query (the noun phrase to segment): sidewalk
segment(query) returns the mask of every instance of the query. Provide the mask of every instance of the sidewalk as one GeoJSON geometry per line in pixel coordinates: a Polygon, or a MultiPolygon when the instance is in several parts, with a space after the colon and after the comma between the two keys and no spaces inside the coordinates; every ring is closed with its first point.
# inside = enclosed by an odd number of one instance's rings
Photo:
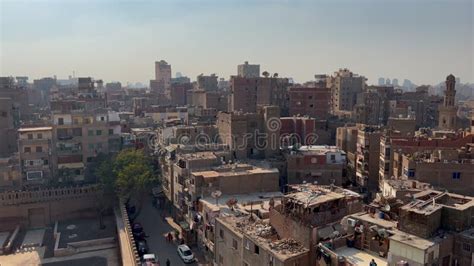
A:
{"type": "MultiPolygon", "coordinates": [[[[180,226],[174,220],[170,215],[170,213],[162,209],[156,209],[160,214],[160,216],[165,215],[165,222],[175,230],[179,232],[180,235],[182,235],[182,230],[180,226]]],[[[195,247],[191,247],[192,250],[198,263],[196,264],[205,266],[209,265],[212,265],[212,261],[208,261],[206,257],[202,251],[195,247]]],[[[177,244],[176,239],[175,242],[176,246],[177,244]]]]}

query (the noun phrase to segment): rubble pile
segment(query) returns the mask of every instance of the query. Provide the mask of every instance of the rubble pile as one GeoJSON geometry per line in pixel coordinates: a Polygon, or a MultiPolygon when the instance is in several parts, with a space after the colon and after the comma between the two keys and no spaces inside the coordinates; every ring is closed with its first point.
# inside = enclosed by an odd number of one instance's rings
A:
{"type": "Polygon", "coordinates": [[[297,241],[293,239],[284,239],[269,243],[269,247],[273,250],[274,250],[282,254],[291,254],[300,252],[304,251],[305,248],[297,241]]]}

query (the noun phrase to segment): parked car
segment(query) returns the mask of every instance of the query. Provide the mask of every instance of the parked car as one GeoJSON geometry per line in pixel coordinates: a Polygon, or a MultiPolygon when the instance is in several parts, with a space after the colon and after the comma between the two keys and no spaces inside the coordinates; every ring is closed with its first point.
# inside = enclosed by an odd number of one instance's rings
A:
{"type": "Polygon", "coordinates": [[[157,258],[156,258],[155,254],[144,254],[142,258],[142,266],[158,266],[160,265],[157,258]]]}
{"type": "Polygon", "coordinates": [[[145,240],[145,239],[147,236],[144,231],[140,231],[142,232],[133,232],[133,236],[136,242],[137,241],[145,240]]]}
{"type": "Polygon", "coordinates": [[[195,259],[194,255],[191,250],[187,245],[183,244],[184,245],[179,245],[177,249],[178,254],[184,262],[185,263],[191,263],[195,261],[195,259]]]}
{"type": "Polygon", "coordinates": [[[141,240],[139,240],[136,245],[137,245],[137,249],[139,254],[142,255],[147,254],[148,252],[148,246],[146,242],[147,241],[141,240]]]}
{"type": "Polygon", "coordinates": [[[143,230],[143,228],[141,224],[139,223],[134,223],[132,226],[132,232],[135,233],[141,233],[143,230]]]}

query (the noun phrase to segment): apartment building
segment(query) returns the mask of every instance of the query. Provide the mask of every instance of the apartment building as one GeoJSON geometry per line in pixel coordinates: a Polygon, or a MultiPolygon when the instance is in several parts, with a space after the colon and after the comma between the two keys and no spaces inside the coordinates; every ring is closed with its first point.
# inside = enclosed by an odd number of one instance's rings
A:
{"type": "Polygon", "coordinates": [[[55,172],[56,168],[55,153],[53,141],[53,127],[34,127],[32,128],[20,128],[18,131],[18,146],[22,180],[22,184],[29,187],[39,185],[47,184],[54,181],[55,172]]]}
{"type": "Polygon", "coordinates": [[[291,149],[284,154],[287,165],[287,179],[285,183],[289,184],[316,183],[322,185],[332,185],[340,186],[347,181],[346,170],[346,165],[347,161],[345,152],[334,146],[302,146],[296,149],[291,149]]]}
{"type": "Polygon", "coordinates": [[[291,238],[282,238],[272,227],[266,220],[255,220],[251,215],[229,216],[220,217],[216,218],[215,249],[215,264],[218,265],[276,265],[281,266],[304,265],[309,265],[309,250],[300,243],[299,239],[291,238]]]}
{"type": "Polygon", "coordinates": [[[208,75],[199,74],[196,79],[197,81],[197,88],[198,90],[211,91],[216,91],[217,89],[218,80],[218,76],[214,74],[208,75]]]}
{"type": "Polygon", "coordinates": [[[305,116],[295,116],[291,117],[280,117],[281,125],[280,133],[282,145],[287,146],[291,146],[296,144],[309,145],[314,145],[318,141],[319,137],[315,132],[316,120],[312,118],[305,116]]]}
{"type": "Polygon", "coordinates": [[[238,65],[238,76],[248,78],[255,78],[260,77],[260,65],[256,64],[249,64],[248,61],[245,61],[244,64],[242,64],[238,65]]]}
{"type": "Polygon", "coordinates": [[[322,87],[308,87],[296,86],[289,88],[289,115],[292,116],[299,115],[303,116],[307,116],[318,119],[328,119],[331,109],[331,92],[330,88],[322,87]]]}
{"type": "Polygon", "coordinates": [[[269,158],[279,153],[280,145],[280,131],[281,125],[279,108],[276,106],[265,106],[256,113],[232,112],[229,113],[223,112],[218,113],[216,123],[219,133],[219,137],[222,143],[228,145],[235,159],[239,160],[249,158],[269,158]]]}
{"type": "Polygon", "coordinates": [[[282,115],[288,115],[289,99],[288,93],[289,81],[285,78],[267,77],[247,78],[239,76],[232,76],[230,80],[230,102],[229,111],[241,111],[245,113],[253,113],[257,112],[258,106],[266,106],[273,105],[278,106],[281,110],[282,115]]]}
{"type": "Polygon", "coordinates": [[[365,86],[366,78],[362,76],[355,74],[348,69],[340,69],[327,79],[327,86],[331,89],[332,109],[334,114],[341,112],[347,111],[352,112],[353,108],[357,101],[357,95],[365,90],[365,86]]]}
{"type": "Polygon", "coordinates": [[[445,189],[451,192],[465,195],[474,196],[474,185],[473,181],[474,173],[474,144],[471,143],[459,149],[451,150],[422,151],[409,154],[402,154],[402,174],[399,178],[407,180],[416,180],[430,184],[434,187],[440,189],[445,189]]]}
{"type": "Polygon", "coordinates": [[[65,98],[61,98],[51,101],[51,115],[54,139],[53,140],[57,158],[56,173],[59,182],[71,181],[80,182],[85,181],[88,174],[86,171],[87,164],[94,162],[94,158],[101,154],[106,154],[120,151],[121,145],[121,140],[120,136],[121,130],[119,114],[110,111],[105,107],[105,98],[96,91],[94,85],[94,81],[90,78],[79,78],[78,88],[76,92],[76,96],[65,98]]]}
{"type": "Polygon", "coordinates": [[[357,140],[356,163],[356,177],[355,182],[360,189],[361,192],[366,193],[369,198],[372,197],[372,193],[378,189],[379,185],[379,178],[380,138],[382,134],[381,128],[377,126],[372,126],[362,125],[358,130],[357,140]]]}
{"type": "Polygon", "coordinates": [[[270,210],[270,215],[269,222],[281,239],[297,239],[303,247],[309,250],[309,263],[305,265],[316,265],[319,255],[317,246],[319,242],[329,239],[336,231],[341,232],[342,230],[337,224],[344,216],[359,212],[362,210],[361,196],[354,192],[335,186],[325,186],[309,184],[291,186],[291,191],[282,198],[281,203],[270,210]]]}

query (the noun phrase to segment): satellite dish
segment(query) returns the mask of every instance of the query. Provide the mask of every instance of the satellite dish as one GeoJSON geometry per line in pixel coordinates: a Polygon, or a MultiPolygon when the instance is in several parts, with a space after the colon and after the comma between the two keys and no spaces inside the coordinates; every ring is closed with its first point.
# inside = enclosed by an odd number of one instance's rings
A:
{"type": "Polygon", "coordinates": [[[218,190],[217,190],[213,192],[212,191],[211,196],[214,198],[219,198],[222,194],[222,192],[218,190]]]}
{"type": "Polygon", "coordinates": [[[388,212],[392,209],[391,208],[389,204],[387,204],[384,206],[384,210],[388,212]]]}

